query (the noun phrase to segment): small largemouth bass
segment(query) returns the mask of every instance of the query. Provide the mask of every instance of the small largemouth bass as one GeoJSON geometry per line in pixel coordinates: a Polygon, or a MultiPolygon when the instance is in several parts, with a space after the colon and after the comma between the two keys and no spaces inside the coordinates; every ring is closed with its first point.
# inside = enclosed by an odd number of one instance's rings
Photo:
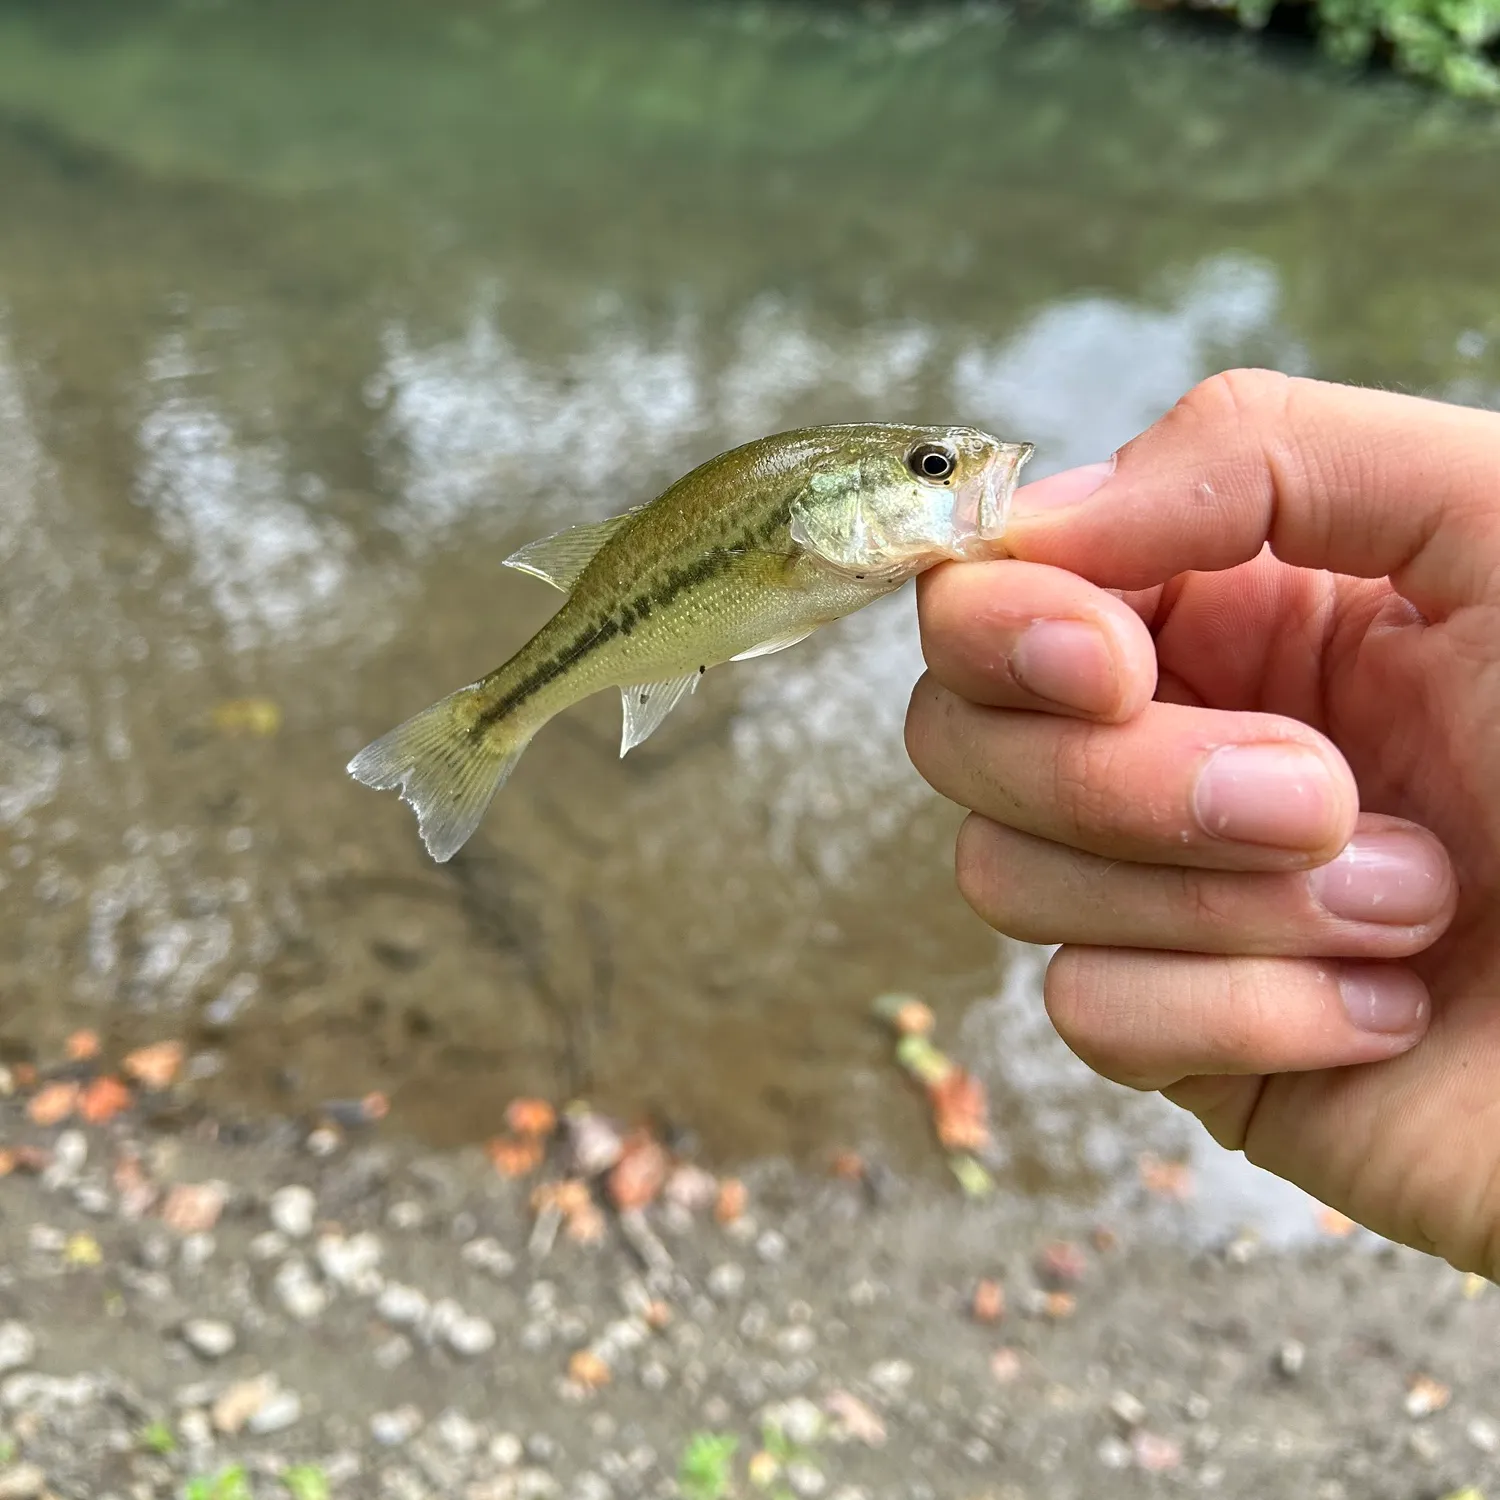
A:
{"type": "Polygon", "coordinates": [[[1006,443],[972,428],[861,424],[807,428],[763,438],[708,460],[646,505],[599,523],[579,525],[521,548],[504,563],[548,582],[569,596],[557,613],[504,665],[425,710],[362,750],[347,766],[352,777],[375,789],[397,788],[416,813],[422,838],[433,859],[445,862],[465,843],[537,730],[560,711],[603,688],[620,687],[624,710],[621,755],[645,740],[712,666],[776,652],[901,586],[907,579],[941,561],[1004,556],[1000,543],[1018,472],[1034,450],[1030,443],[1006,443]]]}

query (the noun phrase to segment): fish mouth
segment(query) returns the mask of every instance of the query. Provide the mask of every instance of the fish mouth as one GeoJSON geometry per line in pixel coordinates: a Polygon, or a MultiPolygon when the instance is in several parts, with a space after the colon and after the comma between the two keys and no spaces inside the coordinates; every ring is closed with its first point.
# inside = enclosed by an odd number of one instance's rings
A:
{"type": "Polygon", "coordinates": [[[957,537],[960,555],[966,558],[994,558],[1007,556],[1001,543],[1007,526],[1013,497],[1021,470],[1035,452],[1035,444],[1028,442],[999,444],[975,481],[972,512],[964,519],[969,522],[957,537]]]}

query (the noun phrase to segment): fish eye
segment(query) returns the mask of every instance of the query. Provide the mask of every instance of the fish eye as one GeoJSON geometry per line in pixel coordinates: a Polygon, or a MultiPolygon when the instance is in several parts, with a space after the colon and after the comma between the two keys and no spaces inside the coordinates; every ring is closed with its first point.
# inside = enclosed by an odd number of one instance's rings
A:
{"type": "Polygon", "coordinates": [[[911,450],[907,458],[907,466],[916,477],[930,483],[948,483],[956,468],[956,456],[950,448],[936,444],[920,444],[911,450]]]}

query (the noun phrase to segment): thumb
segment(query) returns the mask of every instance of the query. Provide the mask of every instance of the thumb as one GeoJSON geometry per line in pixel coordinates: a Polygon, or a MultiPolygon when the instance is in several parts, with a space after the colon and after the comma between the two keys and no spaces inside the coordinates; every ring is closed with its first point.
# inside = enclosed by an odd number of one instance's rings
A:
{"type": "Polygon", "coordinates": [[[1102,586],[1132,590],[1154,586],[1181,572],[1221,570],[1251,559],[1266,545],[1287,564],[1370,578],[1385,577],[1430,620],[1500,594],[1500,414],[1254,370],[1237,370],[1213,376],[1190,391],[1169,413],[1107,462],[1041,479],[1016,491],[1004,542],[1014,557],[1066,568],[1102,586]]]}

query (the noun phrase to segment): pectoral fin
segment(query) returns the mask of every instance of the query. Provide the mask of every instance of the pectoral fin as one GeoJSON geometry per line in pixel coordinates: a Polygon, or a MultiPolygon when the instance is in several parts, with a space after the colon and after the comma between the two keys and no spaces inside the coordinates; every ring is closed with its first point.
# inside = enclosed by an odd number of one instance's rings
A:
{"type": "Polygon", "coordinates": [[[742,661],[773,654],[797,644],[813,633],[811,628],[789,636],[770,640],[735,655],[731,660],[742,661]]]}
{"type": "Polygon", "coordinates": [[[621,747],[621,757],[648,738],[677,704],[695,688],[701,672],[695,670],[680,677],[656,682],[621,687],[624,716],[621,747]]]}
{"type": "Polygon", "coordinates": [[[635,511],[629,511],[600,522],[581,524],[527,544],[505,559],[503,565],[535,576],[567,593],[592,559],[614,533],[635,511]]]}

